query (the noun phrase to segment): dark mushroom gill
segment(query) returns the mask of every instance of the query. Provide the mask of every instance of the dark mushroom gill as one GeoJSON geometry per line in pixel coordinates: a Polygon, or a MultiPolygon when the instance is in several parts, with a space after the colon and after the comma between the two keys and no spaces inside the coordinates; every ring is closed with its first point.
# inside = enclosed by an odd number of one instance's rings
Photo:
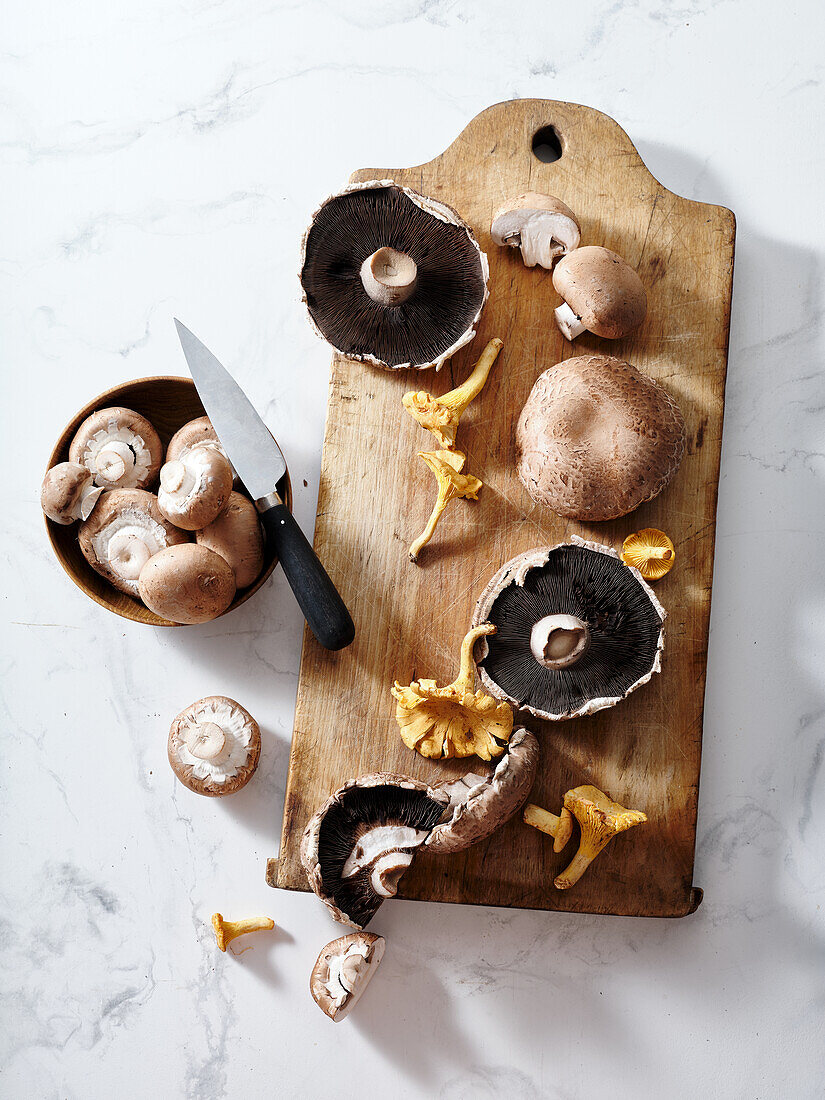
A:
{"type": "Polygon", "coordinates": [[[480,255],[464,228],[444,222],[419,207],[398,187],[364,189],[334,197],[320,209],[308,234],[301,278],[311,316],[324,337],[341,353],[355,357],[371,355],[390,366],[430,363],[450,348],[470,326],[483,301],[485,284],[480,255]],[[418,270],[416,290],[402,305],[385,307],[371,300],[363,287],[360,271],[363,260],[385,245],[412,256],[418,270]]]}
{"type": "Polygon", "coordinates": [[[489,653],[480,663],[490,677],[511,699],[545,713],[566,714],[577,711],[592,699],[620,697],[651,670],[658,647],[661,619],[651,599],[629,568],[613,556],[576,546],[563,546],[553,549],[546,564],[528,571],[522,588],[511,581],[493,601],[488,617],[498,628],[498,633],[487,638],[489,653]],[[532,655],[529,643],[533,624],[549,614],[569,613],[588,623],[591,633],[591,647],[575,665],[561,670],[545,669],[532,655]]]}

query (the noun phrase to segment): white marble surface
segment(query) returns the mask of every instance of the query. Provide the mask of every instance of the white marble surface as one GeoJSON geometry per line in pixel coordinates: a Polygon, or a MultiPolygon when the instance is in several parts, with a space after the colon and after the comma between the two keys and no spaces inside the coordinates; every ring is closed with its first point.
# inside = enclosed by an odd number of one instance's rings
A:
{"type": "Polygon", "coordinates": [[[574,1100],[607,1093],[613,1097],[815,1098],[823,1094],[825,638],[822,264],[825,245],[821,5],[812,0],[778,6],[765,0],[560,3],[493,0],[136,0],[29,0],[6,8],[2,41],[0,269],[2,276],[4,498],[2,852],[1,1096],[8,1097],[416,1097],[574,1100]],[[475,113],[499,99],[539,95],[592,104],[623,123],[655,175],[678,193],[733,207],[739,219],[696,872],[706,898],[695,917],[669,922],[388,903],[373,923],[390,944],[380,973],[353,1017],[334,1027],[309,1000],[308,975],[318,949],[339,932],[314,897],[273,892],[264,884],[264,861],[277,847],[301,636],[301,620],[280,574],[258,598],[219,623],[183,631],[153,631],[103,613],[65,579],[46,545],[36,494],[51,442],[78,405],[121,379],[184,371],[170,316],[182,316],[224,359],[278,431],[295,477],[299,519],[313,523],[329,354],[310,332],[294,292],[297,243],[312,206],[359,166],[419,163],[441,152],[475,113]],[[264,726],[264,758],[256,780],[239,796],[215,803],[177,786],[165,758],[165,728],[180,707],[212,691],[239,697],[264,726]],[[230,916],[269,912],[279,930],[239,957],[218,955],[207,921],[217,907],[230,916]]]}

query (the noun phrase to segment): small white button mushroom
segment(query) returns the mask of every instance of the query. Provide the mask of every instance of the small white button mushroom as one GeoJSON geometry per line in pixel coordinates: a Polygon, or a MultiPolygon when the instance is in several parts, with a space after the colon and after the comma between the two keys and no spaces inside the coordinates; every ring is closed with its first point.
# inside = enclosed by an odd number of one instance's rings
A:
{"type": "Polygon", "coordinates": [[[140,571],[138,586],[140,597],[149,609],[162,618],[173,622],[189,625],[210,621],[226,611],[234,598],[236,588],[233,571],[224,559],[205,547],[192,542],[170,547],[152,556],[140,571]]]}
{"type": "Polygon", "coordinates": [[[240,493],[233,491],[223,512],[211,523],[196,533],[196,541],[221,556],[233,568],[237,589],[243,589],[254,583],[262,571],[264,563],[264,544],[262,531],[257,511],[251,501],[240,493]]]}
{"type": "Polygon", "coordinates": [[[553,273],[553,285],[565,302],[555,310],[555,317],[560,330],[567,340],[571,341],[586,330],[606,339],[619,339],[636,329],[644,321],[647,310],[647,300],[644,285],[636,272],[621,256],[602,246],[584,246],[561,258],[553,273]]]}
{"type": "Polygon", "coordinates": [[[163,449],[158,433],[146,418],[133,410],[122,407],[111,407],[94,412],[81,424],[72,441],[69,451],[69,460],[85,466],[90,470],[97,485],[106,489],[147,488],[155,482],[162,461],[163,449]]]}
{"type": "Polygon", "coordinates": [[[520,248],[524,264],[530,268],[538,264],[550,271],[558,259],[577,248],[580,240],[580,229],[574,214],[567,205],[555,197],[535,192],[528,192],[506,202],[494,214],[491,229],[491,238],[496,245],[520,248]]]}
{"type": "Polygon", "coordinates": [[[170,522],[185,530],[195,531],[208,525],[219,516],[226,504],[232,491],[232,468],[222,452],[202,446],[198,446],[182,454],[180,458],[169,461],[160,469],[160,487],[158,493],[158,502],[160,509],[170,522]]]}
{"type": "Polygon", "coordinates": [[[94,485],[91,472],[83,465],[73,462],[63,462],[52,467],[45,475],[41,491],[41,506],[44,513],[50,520],[61,525],[69,525],[79,520],[87,520],[103,489],[94,485]]]}

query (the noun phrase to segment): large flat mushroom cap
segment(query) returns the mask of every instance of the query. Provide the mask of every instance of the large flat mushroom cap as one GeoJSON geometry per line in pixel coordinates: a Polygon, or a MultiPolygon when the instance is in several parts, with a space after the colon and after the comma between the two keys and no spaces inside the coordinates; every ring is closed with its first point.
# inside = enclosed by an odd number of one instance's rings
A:
{"type": "Polygon", "coordinates": [[[675,474],[685,451],[685,424],[678,404],[663,387],[628,363],[610,356],[593,355],[570,358],[544,371],[536,381],[520,415],[516,431],[519,477],[534,501],[548,506],[562,516],[583,521],[602,521],[625,515],[663,490],[675,474]]]}
{"type": "Polygon", "coordinates": [[[315,330],[344,356],[388,369],[440,367],[444,361],[475,336],[475,328],[487,295],[488,264],[468,225],[448,206],[384,179],[354,184],[326,200],[316,212],[304,239],[301,279],[306,305],[315,330]],[[415,289],[401,305],[383,305],[370,298],[362,282],[361,269],[367,259],[385,247],[412,258],[417,270],[415,289]]]}
{"type": "Polygon", "coordinates": [[[301,859],[311,888],[324,903],[335,920],[362,929],[372,918],[386,897],[394,896],[398,881],[417,850],[443,815],[449,797],[412,778],[388,773],[378,773],[351,780],[331,795],[308,823],[301,840],[301,859]]]}
{"type": "Polygon", "coordinates": [[[555,721],[584,716],[612,706],[643,685],[660,669],[664,642],[663,623],[665,611],[637,570],[624,564],[613,549],[572,536],[572,542],[528,551],[506,563],[487,585],[476,606],[472,622],[493,622],[498,633],[479,639],[475,653],[480,680],[491,694],[540,718],[555,721]],[[547,668],[537,659],[530,644],[533,627],[547,616],[572,615],[588,625],[589,645],[575,664],[559,669],[547,668]]]}

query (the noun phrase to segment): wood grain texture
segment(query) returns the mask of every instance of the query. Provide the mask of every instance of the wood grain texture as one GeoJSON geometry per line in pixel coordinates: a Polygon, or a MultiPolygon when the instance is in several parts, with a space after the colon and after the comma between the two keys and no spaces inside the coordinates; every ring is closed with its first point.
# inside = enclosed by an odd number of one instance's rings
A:
{"type": "MultiPolygon", "coordinates": [[[[130,408],[144,416],[157,430],[165,451],[172,436],[187,422],[206,415],[192,379],[184,377],[156,376],[123,383],[102,393],[77,413],[64,429],[51,454],[47,469],[68,459],[69,446],[81,423],[95,411],[113,406],[130,408]]],[[[149,625],[176,627],[185,625],[171,622],[155,614],[139,600],[117,590],[91,567],[80,550],[77,537],[78,525],[59,525],[44,517],[49,539],[56,556],[64,571],[87,596],[108,610],[124,618],[149,625]]],[[[231,605],[223,614],[228,614],[255,594],[271,575],[278,561],[272,546],[265,546],[264,567],[256,583],[237,593],[231,605]]],[[[290,510],[293,503],[288,470],[280,486],[283,499],[290,510]]]]}
{"type": "Polygon", "coordinates": [[[459,646],[480,591],[502,563],[524,550],[567,540],[573,533],[619,548],[626,534],[650,525],[665,530],[677,545],[677,565],[655,588],[668,613],[662,674],[618,706],[585,719],[552,724],[529,720],[543,748],[532,800],[558,813],[565,790],[591,782],[622,803],[647,812],[650,822],[613,841],[574,889],[560,893],[551,883],[575,850],[554,854],[549,839],[515,819],[485,843],[451,857],[420,855],[401,883],[400,896],[416,899],[617,914],[682,916],[702,898],[692,881],[715,524],[736,220],[730,210],[687,200],[668,191],[651,176],[625,132],[611,119],[587,107],[550,101],[523,100],[495,105],[475,118],[444,154],[420,168],[359,170],[351,179],[390,178],[451,204],[471,224],[491,263],[490,296],[475,340],[452,359],[440,374],[383,372],[334,356],[314,546],[353,612],[357,633],[351,649],[331,656],[305,636],[277,880],[283,888],[308,889],[299,858],[300,835],[311,813],[349,777],[380,770],[406,773],[431,782],[470,770],[465,763],[431,763],[406,748],[400,740],[389,686],[425,675],[448,683],[456,672],[459,646]],[[627,359],[667,387],[682,405],[689,439],[682,467],[665,493],[621,520],[586,525],[565,521],[532,502],[516,476],[514,424],[539,372],[565,358],[601,351],[627,359]],[[488,234],[492,213],[505,199],[531,189],[562,198],[580,217],[583,243],[602,244],[622,254],[640,273],[650,298],[647,320],[632,337],[611,343],[586,334],[570,346],[556,329],[551,312],[558,302],[548,271],[524,268],[518,251],[493,247],[488,234]],[[469,455],[465,469],[485,481],[478,502],[453,502],[417,566],[409,564],[406,547],[423,527],[435,497],[434,479],[415,454],[436,444],[401,408],[402,393],[423,387],[441,394],[464,379],[487,340],[495,335],[506,345],[481,396],[462,419],[457,445],[469,455]],[[543,164],[531,152],[533,134],[548,123],[556,128],[564,151],[557,163],[543,164]]]}

